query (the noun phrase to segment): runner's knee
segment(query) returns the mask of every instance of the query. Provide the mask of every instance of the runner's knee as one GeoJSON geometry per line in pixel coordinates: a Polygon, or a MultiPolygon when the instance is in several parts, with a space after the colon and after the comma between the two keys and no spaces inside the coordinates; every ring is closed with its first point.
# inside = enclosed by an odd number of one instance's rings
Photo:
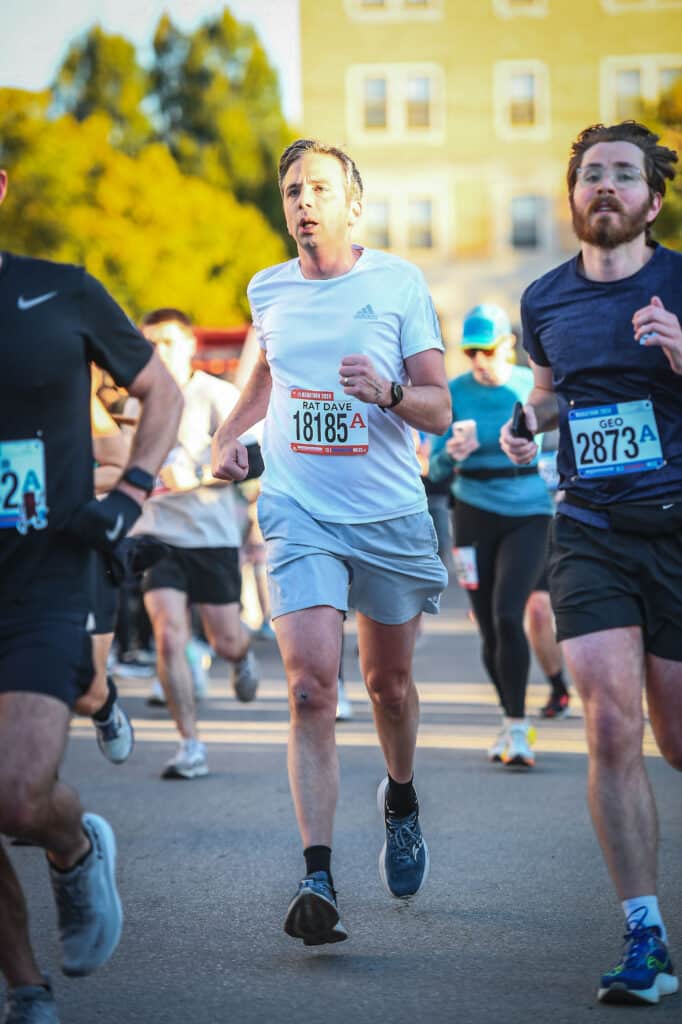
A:
{"type": "Polygon", "coordinates": [[[335,709],[337,697],[337,679],[326,680],[313,672],[306,672],[302,671],[289,679],[290,704],[292,715],[298,716],[302,714],[327,711],[331,708],[335,709]]]}
{"type": "Polygon", "coordinates": [[[366,676],[366,684],[369,696],[373,704],[392,714],[400,715],[404,710],[411,684],[411,675],[408,669],[386,669],[378,667],[369,669],[366,676]]]}
{"type": "Polygon", "coordinates": [[[591,753],[601,764],[613,766],[625,766],[631,761],[640,759],[642,751],[643,719],[641,715],[628,713],[627,709],[600,701],[584,702],[584,708],[591,753]]]}
{"type": "Polygon", "coordinates": [[[3,782],[0,786],[0,832],[10,836],[20,837],[29,834],[37,823],[45,795],[39,788],[14,779],[9,782],[3,782]]]}
{"type": "Polygon", "coordinates": [[[172,620],[165,620],[155,626],[154,631],[158,654],[165,660],[172,658],[182,653],[189,639],[188,633],[185,628],[172,620]]]}

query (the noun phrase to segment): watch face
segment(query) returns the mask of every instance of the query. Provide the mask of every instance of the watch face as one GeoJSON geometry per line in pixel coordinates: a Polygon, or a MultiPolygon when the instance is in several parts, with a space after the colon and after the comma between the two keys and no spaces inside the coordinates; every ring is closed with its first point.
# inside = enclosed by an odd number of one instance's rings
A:
{"type": "Polygon", "coordinates": [[[155,481],[153,475],[138,467],[130,467],[123,475],[124,480],[134,486],[149,493],[153,489],[155,481]]]}
{"type": "Polygon", "coordinates": [[[391,403],[393,407],[402,400],[403,396],[403,390],[401,385],[396,382],[392,382],[391,387],[391,403]]]}

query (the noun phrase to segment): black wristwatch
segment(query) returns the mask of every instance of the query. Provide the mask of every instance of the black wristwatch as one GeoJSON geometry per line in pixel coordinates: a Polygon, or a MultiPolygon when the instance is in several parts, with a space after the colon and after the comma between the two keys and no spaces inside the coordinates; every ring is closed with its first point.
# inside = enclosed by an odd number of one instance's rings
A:
{"type": "Polygon", "coordinates": [[[150,495],[155,485],[155,477],[151,474],[140,467],[136,466],[131,466],[126,469],[122,476],[122,480],[143,491],[150,495]]]}
{"type": "Polygon", "coordinates": [[[384,411],[394,407],[402,401],[404,394],[403,389],[400,383],[392,381],[390,387],[391,400],[388,406],[379,406],[384,411]]]}

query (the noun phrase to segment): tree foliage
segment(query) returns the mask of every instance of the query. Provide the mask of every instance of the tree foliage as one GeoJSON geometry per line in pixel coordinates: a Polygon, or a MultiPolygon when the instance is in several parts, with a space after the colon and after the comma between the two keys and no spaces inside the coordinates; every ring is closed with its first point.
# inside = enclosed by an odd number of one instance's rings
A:
{"type": "Polygon", "coordinates": [[[18,252],[83,264],[107,286],[133,317],[153,307],[171,304],[183,308],[201,324],[225,324],[247,317],[246,286],[254,271],[286,257],[284,245],[255,206],[242,204],[230,192],[182,172],[162,142],[148,145],[134,158],[111,146],[113,120],[105,113],[94,113],[79,122],[72,113],[49,118],[50,95],[0,89],[0,164],[10,172],[10,190],[1,214],[4,245],[18,252]]]}
{"type": "Polygon", "coordinates": [[[682,249],[682,78],[678,78],[677,82],[663,95],[656,106],[644,110],[644,120],[648,127],[661,136],[661,143],[676,151],[680,161],[677,166],[677,174],[673,181],[668,183],[662,209],[656,220],[653,233],[658,241],[678,250],[682,249]]]}

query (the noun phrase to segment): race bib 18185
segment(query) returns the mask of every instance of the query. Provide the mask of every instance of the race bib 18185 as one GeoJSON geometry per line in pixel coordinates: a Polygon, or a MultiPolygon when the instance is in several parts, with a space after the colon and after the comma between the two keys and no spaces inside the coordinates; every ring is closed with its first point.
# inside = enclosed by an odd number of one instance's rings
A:
{"type": "Polygon", "coordinates": [[[664,464],[664,460],[652,402],[648,400],[640,400],[609,405],[570,410],[568,419],[578,475],[583,478],[648,471],[660,468],[664,464]]]}
{"type": "Polygon", "coordinates": [[[300,454],[342,456],[367,454],[369,445],[367,407],[365,403],[344,394],[337,395],[332,391],[293,388],[290,393],[290,448],[300,454]]]}
{"type": "Polygon", "coordinates": [[[45,487],[45,469],[44,446],[42,440],[34,438],[28,440],[0,441],[0,528],[15,528],[24,536],[30,527],[39,530],[47,527],[47,511],[45,487]]]}

